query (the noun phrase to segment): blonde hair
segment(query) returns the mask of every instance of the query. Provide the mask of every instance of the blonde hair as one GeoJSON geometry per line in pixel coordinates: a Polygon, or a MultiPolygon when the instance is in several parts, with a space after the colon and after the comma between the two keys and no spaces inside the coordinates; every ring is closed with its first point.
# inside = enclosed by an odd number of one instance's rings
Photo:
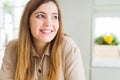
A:
{"type": "Polygon", "coordinates": [[[50,60],[49,73],[47,77],[48,80],[58,80],[59,75],[60,61],[60,53],[62,52],[60,52],[63,35],[62,23],[62,19],[60,9],[58,3],[57,4],[56,0],[30,0],[27,4],[23,13],[20,24],[20,28],[18,42],[18,55],[16,71],[15,76],[15,80],[33,80],[34,74],[31,69],[32,68],[31,65],[32,67],[31,60],[31,47],[33,43],[32,44],[33,40],[32,42],[32,36],[30,30],[30,17],[33,12],[41,5],[50,1],[54,2],[56,4],[58,11],[59,28],[59,29],[55,37],[51,42],[50,51],[50,60]]]}

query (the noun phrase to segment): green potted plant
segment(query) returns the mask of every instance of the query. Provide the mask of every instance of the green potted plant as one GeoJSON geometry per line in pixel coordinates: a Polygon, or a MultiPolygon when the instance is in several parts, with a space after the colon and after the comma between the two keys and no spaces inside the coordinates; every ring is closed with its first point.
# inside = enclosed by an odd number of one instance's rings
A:
{"type": "Polygon", "coordinates": [[[95,43],[99,45],[119,45],[120,43],[117,38],[116,35],[112,34],[105,34],[107,35],[102,35],[98,37],[95,39],[95,43]]]}
{"type": "Polygon", "coordinates": [[[102,35],[96,38],[95,41],[95,45],[96,43],[94,51],[96,55],[100,57],[100,56],[103,57],[118,57],[119,55],[119,47],[118,46],[120,43],[116,35],[112,34],[106,34],[102,35]]]}

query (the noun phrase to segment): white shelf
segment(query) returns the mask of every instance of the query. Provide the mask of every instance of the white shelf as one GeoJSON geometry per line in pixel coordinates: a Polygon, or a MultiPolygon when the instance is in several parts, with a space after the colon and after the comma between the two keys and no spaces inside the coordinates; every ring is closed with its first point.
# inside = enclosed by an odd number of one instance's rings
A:
{"type": "Polygon", "coordinates": [[[115,67],[120,68],[120,57],[112,58],[104,58],[94,57],[92,61],[92,67],[114,67],[117,68],[115,67]]]}

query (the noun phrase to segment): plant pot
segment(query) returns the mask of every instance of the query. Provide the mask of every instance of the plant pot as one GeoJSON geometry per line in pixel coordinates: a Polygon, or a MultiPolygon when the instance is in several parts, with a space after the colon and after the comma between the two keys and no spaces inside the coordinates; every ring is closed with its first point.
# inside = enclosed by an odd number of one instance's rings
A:
{"type": "Polygon", "coordinates": [[[111,58],[115,57],[119,57],[120,56],[119,51],[120,53],[120,49],[119,46],[113,45],[95,45],[94,50],[95,56],[100,57],[113,57],[111,58]]]}

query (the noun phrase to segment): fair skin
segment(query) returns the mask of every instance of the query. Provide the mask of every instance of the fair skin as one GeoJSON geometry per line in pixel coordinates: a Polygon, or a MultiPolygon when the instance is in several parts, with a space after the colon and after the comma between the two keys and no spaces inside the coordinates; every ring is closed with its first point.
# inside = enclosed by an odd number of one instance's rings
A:
{"type": "Polygon", "coordinates": [[[36,9],[32,14],[30,18],[30,28],[32,35],[34,39],[33,39],[36,50],[37,51],[40,56],[42,52],[43,54],[44,47],[45,49],[46,44],[52,40],[53,40],[57,33],[59,28],[58,14],[58,10],[56,6],[53,2],[49,1],[51,2],[45,3],[43,4],[36,9]]]}

